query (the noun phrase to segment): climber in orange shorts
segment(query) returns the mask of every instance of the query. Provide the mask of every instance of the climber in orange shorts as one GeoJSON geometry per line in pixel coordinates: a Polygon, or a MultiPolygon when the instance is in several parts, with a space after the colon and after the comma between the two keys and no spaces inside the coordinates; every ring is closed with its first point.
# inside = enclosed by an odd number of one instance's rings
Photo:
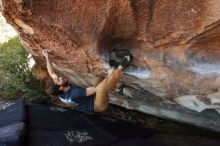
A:
{"type": "Polygon", "coordinates": [[[106,110],[109,104],[109,99],[108,92],[114,89],[115,88],[117,83],[122,76],[123,75],[122,71],[125,66],[129,63],[131,59],[131,55],[124,56],[123,61],[119,62],[117,68],[112,70],[104,80],[102,80],[99,78],[96,79],[95,85],[85,88],[71,85],[67,80],[62,77],[58,77],[58,76],[54,71],[51,61],[48,54],[48,51],[44,50],[43,49],[42,54],[45,56],[47,64],[47,69],[49,74],[53,80],[54,84],[51,94],[52,95],[58,96],[64,103],[70,103],[79,111],[88,113],[91,112],[102,112],[106,110]]]}

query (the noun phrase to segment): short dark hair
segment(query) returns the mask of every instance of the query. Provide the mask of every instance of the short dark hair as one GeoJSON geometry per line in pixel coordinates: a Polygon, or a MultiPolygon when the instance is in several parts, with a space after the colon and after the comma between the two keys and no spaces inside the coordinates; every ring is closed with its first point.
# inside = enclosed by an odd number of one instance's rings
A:
{"type": "Polygon", "coordinates": [[[53,85],[53,87],[51,95],[58,96],[58,95],[62,95],[64,92],[60,90],[60,86],[62,85],[55,85],[57,84],[53,85]]]}

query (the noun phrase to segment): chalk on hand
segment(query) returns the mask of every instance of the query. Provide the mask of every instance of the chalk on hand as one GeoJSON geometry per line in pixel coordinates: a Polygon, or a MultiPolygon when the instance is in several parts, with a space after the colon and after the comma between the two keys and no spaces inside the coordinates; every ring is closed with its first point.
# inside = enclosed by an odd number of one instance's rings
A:
{"type": "Polygon", "coordinates": [[[48,48],[44,48],[41,50],[48,52],[48,53],[51,52],[48,48]]]}

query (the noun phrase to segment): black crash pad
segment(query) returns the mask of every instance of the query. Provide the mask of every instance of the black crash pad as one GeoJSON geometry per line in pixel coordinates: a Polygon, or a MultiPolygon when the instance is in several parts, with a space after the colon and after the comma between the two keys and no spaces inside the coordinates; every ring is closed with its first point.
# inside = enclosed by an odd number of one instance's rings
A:
{"type": "Polygon", "coordinates": [[[127,139],[135,137],[139,137],[146,138],[151,137],[153,134],[154,133],[150,130],[146,128],[138,127],[135,125],[129,122],[113,118],[108,116],[92,115],[93,116],[89,115],[86,117],[91,120],[89,121],[92,121],[94,125],[101,128],[106,130],[107,131],[111,133],[117,137],[121,140],[123,139],[127,139]]]}
{"type": "Polygon", "coordinates": [[[26,117],[26,113],[24,104],[24,100],[23,99],[19,99],[19,100],[10,101],[4,102],[6,103],[1,106],[4,107],[4,108],[0,110],[0,118],[1,116],[0,124],[0,128],[2,127],[21,122],[25,122],[26,117]]]}
{"type": "Polygon", "coordinates": [[[28,106],[27,110],[28,128],[30,130],[68,130],[74,127],[81,128],[87,128],[91,127],[91,122],[84,116],[79,112],[74,110],[68,110],[61,108],[49,106],[39,105],[30,105],[32,106],[28,106]]]}
{"type": "Polygon", "coordinates": [[[145,140],[153,134],[147,129],[139,128],[130,123],[116,119],[111,117],[98,114],[89,115],[73,110],[69,110],[57,107],[48,106],[40,105],[28,105],[25,109],[24,101],[22,99],[11,102],[8,102],[4,108],[0,112],[1,119],[0,122],[0,146],[111,146],[133,144],[141,146],[145,140]]]}
{"type": "Polygon", "coordinates": [[[149,141],[146,139],[138,137],[136,137],[134,138],[128,139],[116,142],[116,143],[111,144],[111,146],[165,146],[167,145],[159,144],[157,143],[159,142],[155,142],[149,141]]]}
{"type": "Polygon", "coordinates": [[[101,129],[93,127],[92,128],[78,129],[76,129],[78,127],[67,130],[63,131],[64,130],[56,131],[57,130],[49,131],[31,131],[29,134],[29,145],[32,146],[98,146],[96,145],[104,146],[110,143],[111,143],[117,139],[115,136],[101,129]]]}
{"type": "Polygon", "coordinates": [[[66,146],[64,145],[73,146],[82,146],[105,145],[114,141],[118,138],[114,136],[114,135],[98,127],[94,126],[94,123],[87,118],[86,115],[74,110],[68,110],[60,108],[40,105],[32,105],[27,107],[28,115],[28,130],[29,128],[28,137],[29,145],[34,146],[46,146],[44,145],[51,146],[66,146]]]}
{"type": "Polygon", "coordinates": [[[8,101],[1,105],[0,116],[0,146],[23,146],[23,140],[25,136],[25,126],[26,128],[24,121],[25,123],[25,108],[23,99],[19,99],[19,100],[12,101],[8,101]]]}
{"type": "Polygon", "coordinates": [[[3,127],[4,128],[0,128],[0,146],[21,146],[23,143],[25,131],[25,125],[22,121],[21,123],[18,123],[3,127]]]}
{"type": "MultiPolygon", "coordinates": [[[[89,115],[81,113],[77,111],[71,110],[66,110],[61,108],[51,107],[40,105],[32,105],[27,107],[28,115],[28,130],[29,128],[28,137],[29,145],[34,146],[45,146],[43,145],[52,146],[56,146],[60,145],[65,146],[72,146],[70,145],[79,146],[109,146],[113,144],[116,144],[121,141],[125,141],[134,137],[147,138],[153,134],[149,130],[137,127],[130,123],[122,121],[112,118],[100,115],[89,115]]],[[[143,142],[142,140],[138,142],[143,142]]]]}

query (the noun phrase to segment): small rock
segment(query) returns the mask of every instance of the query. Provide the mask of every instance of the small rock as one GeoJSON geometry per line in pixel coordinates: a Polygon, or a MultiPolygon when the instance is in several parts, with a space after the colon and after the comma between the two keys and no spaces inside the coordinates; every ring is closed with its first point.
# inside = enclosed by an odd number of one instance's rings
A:
{"type": "Polygon", "coordinates": [[[127,96],[131,98],[134,98],[131,92],[131,90],[130,92],[127,88],[123,88],[123,93],[126,97],[127,96]]]}

